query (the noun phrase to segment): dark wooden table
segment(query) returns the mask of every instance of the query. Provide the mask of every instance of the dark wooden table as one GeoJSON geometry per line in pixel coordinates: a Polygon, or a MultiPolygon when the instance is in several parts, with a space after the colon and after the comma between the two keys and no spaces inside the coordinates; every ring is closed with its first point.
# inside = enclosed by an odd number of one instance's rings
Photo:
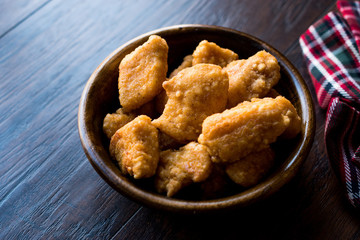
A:
{"type": "Polygon", "coordinates": [[[341,188],[329,165],[324,146],[323,135],[325,112],[318,107],[311,81],[304,64],[298,39],[308,26],[335,7],[335,0],[320,0],[296,1],[276,0],[272,1],[250,0],[195,1],[171,0],[152,1],[146,0],[80,0],[71,1],[53,0],[1,0],[0,5],[0,239],[221,239],[360,239],[360,214],[348,205],[341,188]],[[309,87],[316,105],[316,136],[311,152],[296,177],[278,193],[267,201],[228,214],[209,216],[188,216],[171,214],[144,207],[126,198],[115,191],[100,178],[87,160],[80,143],[77,127],[77,112],[80,97],[85,84],[92,72],[103,59],[120,45],[141,34],[162,27],[185,23],[193,23],[217,25],[233,28],[253,35],[271,44],[289,58],[302,74],[309,87]]]}

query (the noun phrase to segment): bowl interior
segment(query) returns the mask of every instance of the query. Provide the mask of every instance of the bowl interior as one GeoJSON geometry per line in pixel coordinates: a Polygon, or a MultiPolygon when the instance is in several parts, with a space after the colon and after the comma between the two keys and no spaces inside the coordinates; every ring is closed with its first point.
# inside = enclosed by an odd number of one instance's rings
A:
{"type": "Polygon", "coordinates": [[[279,52],[267,44],[249,35],[230,29],[219,27],[199,25],[181,25],[157,30],[143,35],[125,44],[116,50],[103,61],[91,76],[84,90],[79,107],[79,132],[83,147],[89,160],[99,174],[114,188],[126,196],[146,205],[163,209],[177,211],[205,211],[244,206],[267,197],[276,191],[293,177],[310,149],[314,133],[314,112],[310,95],[304,82],[300,75],[288,60],[279,52]],[[224,194],[215,198],[201,199],[194,189],[186,190],[174,198],[168,198],[155,192],[151,186],[150,181],[135,181],[121,175],[117,165],[111,158],[108,151],[109,141],[103,133],[102,128],[102,121],[106,114],[113,112],[120,106],[118,98],[117,84],[118,72],[118,67],[122,58],[147,40],[151,34],[157,34],[166,40],[169,47],[168,63],[170,72],[180,64],[186,55],[191,54],[200,41],[205,39],[216,43],[222,47],[231,49],[238,54],[240,59],[247,58],[261,50],[266,50],[278,59],[281,69],[281,79],[275,88],[278,92],[286,97],[293,103],[302,119],[303,124],[301,133],[294,139],[290,141],[281,141],[273,145],[277,156],[277,164],[269,176],[256,186],[249,189],[242,189],[236,186],[232,187],[224,194]]]}

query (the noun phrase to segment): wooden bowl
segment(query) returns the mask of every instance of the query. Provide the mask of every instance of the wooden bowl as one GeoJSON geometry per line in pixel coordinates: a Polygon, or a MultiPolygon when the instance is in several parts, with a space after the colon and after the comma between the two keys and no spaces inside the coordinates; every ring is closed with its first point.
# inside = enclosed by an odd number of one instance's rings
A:
{"type": "Polygon", "coordinates": [[[98,173],[109,185],[128,198],[147,206],[169,211],[186,213],[209,212],[214,212],[244,207],[261,200],[265,199],[277,191],[285,184],[292,179],[307,156],[312,144],[314,135],[314,110],[311,97],[304,81],[301,76],[291,63],[278,51],[264,42],[250,35],[234,30],[222,27],[203,25],[180,25],[160,29],[142,35],[128,42],[117,49],[112,53],[98,66],[89,79],[82,94],[78,114],[78,129],[83,148],[89,161],[98,173]],[[247,58],[260,50],[266,50],[277,58],[281,69],[281,78],[275,89],[286,97],[293,103],[302,119],[302,131],[296,138],[290,141],[277,143],[275,150],[277,154],[277,165],[273,170],[262,182],[255,186],[247,189],[235,188],[226,195],[216,196],[210,199],[203,199],[191,196],[191,190],[180,197],[169,198],[156,192],[141,181],[137,181],[122,175],[115,161],[111,159],[108,149],[109,142],[102,130],[102,123],[106,114],[113,112],[119,107],[118,93],[117,89],[118,69],[119,64],[123,57],[145,42],[152,33],[164,38],[169,46],[169,72],[181,63],[184,56],[191,54],[200,41],[205,39],[217,43],[220,47],[228,48],[238,53],[239,58],[247,58]]]}

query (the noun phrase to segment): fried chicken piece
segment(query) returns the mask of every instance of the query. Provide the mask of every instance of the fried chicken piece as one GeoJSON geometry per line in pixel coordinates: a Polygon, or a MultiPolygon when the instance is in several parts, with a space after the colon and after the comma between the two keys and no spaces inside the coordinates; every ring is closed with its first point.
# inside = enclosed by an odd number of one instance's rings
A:
{"type": "Polygon", "coordinates": [[[207,63],[219,65],[219,66],[224,67],[231,62],[238,59],[238,55],[234,52],[228,49],[224,48],[222,48],[216,44],[212,42],[208,42],[207,40],[202,40],[196,48],[192,55],[193,56],[192,65],[195,65],[201,63],[207,63]]]}
{"type": "Polygon", "coordinates": [[[126,111],[130,111],[140,107],[154,98],[162,90],[162,83],[166,80],[166,76],[168,65],[167,66],[168,46],[165,40],[158,36],[154,35],[149,37],[147,42],[137,48],[132,52],[124,57],[119,66],[119,73],[118,84],[120,104],[126,111]]]}
{"type": "Polygon", "coordinates": [[[274,98],[252,99],[251,103],[247,101],[241,103],[235,107],[218,114],[215,114],[205,119],[202,126],[202,134],[198,137],[198,142],[207,146],[215,162],[234,162],[239,160],[252,152],[261,150],[269,147],[269,144],[275,142],[278,136],[285,132],[288,127],[292,124],[292,120],[298,117],[295,108],[286,98],[281,96],[274,98]]]}
{"type": "Polygon", "coordinates": [[[110,153],[113,158],[116,159],[119,164],[122,173],[131,175],[136,179],[152,177],[156,173],[159,157],[158,130],[151,124],[151,120],[148,116],[140,115],[130,122],[118,130],[116,132],[112,137],[110,143],[110,153]]]}
{"type": "Polygon", "coordinates": [[[211,167],[212,163],[206,147],[196,142],[191,142],[186,145],[177,151],[170,150],[162,151],[160,154],[160,159],[155,181],[155,187],[159,193],[166,192],[168,197],[171,197],[184,187],[189,185],[194,182],[200,182],[205,180],[209,175],[211,171],[211,167]]]}
{"type": "Polygon", "coordinates": [[[273,86],[277,84],[280,78],[280,67],[275,57],[265,51],[260,51],[246,60],[238,60],[230,63],[223,69],[228,73],[229,79],[229,98],[228,103],[229,107],[234,107],[239,103],[245,101],[249,101],[253,98],[262,98],[268,93],[273,86]]]}
{"type": "Polygon", "coordinates": [[[172,74],[169,75],[169,79],[170,78],[174,77],[177,73],[184,69],[192,66],[193,57],[192,55],[188,55],[184,57],[183,61],[180,66],[170,73],[172,74]]]}
{"type": "Polygon", "coordinates": [[[106,115],[103,122],[103,130],[106,135],[110,140],[112,136],[113,136],[115,132],[127,123],[133,120],[136,116],[135,114],[131,113],[124,113],[123,109],[119,108],[115,113],[109,114],[106,115]]]}
{"type": "Polygon", "coordinates": [[[275,154],[273,150],[270,147],[263,150],[257,152],[253,152],[236,162],[230,164],[226,166],[226,172],[229,177],[236,183],[244,187],[250,187],[255,185],[260,182],[260,181],[270,170],[274,164],[275,154]]]}
{"type": "Polygon", "coordinates": [[[157,119],[153,120],[153,125],[180,142],[187,142],[197,139],[201,131],[201,124],[206,117],[215,113],[225,110],[227,99],[228,81],[227,74],[219,66],[211,64],[197,64],[197,65],[184,69],[171,79],[165,82],[163,86],[169,99],[161,116],[157,119]]]}

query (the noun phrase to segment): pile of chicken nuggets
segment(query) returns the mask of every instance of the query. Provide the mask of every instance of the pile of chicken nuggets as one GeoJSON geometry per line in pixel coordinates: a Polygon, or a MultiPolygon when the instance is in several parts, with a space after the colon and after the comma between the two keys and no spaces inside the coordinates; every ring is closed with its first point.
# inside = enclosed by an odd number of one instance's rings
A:
{"type": "Polygon", "coordinates": [[[280,80],[280,67],[276,58],[266,51],[260,51],[247,59],[239,59],[238,54],[206,40],[201,41],[191,55],[185,56],[180,66],[168,74],[168,44],[161,36],[152,35],[145,43],[123,58],[119,66],[118,90],[121,107],[114,113],[107,114],[103,122],[103,129],[110,142],[109,152],[118,163],[122,173],[137,179],[147,178],[153,182],[158,193],[164,193],[169,197],[173,196],[183,188],[193,183],[202,182],[205,191],[215,191],[222,187],[222,180],[226,177],[242,187],[250,187],[259,183],[274,165],[275,154],[270,145],[279,138],[288,139],[295,137],[301,131],[301,120],[291,102],[272,89],[280,80]]]}

